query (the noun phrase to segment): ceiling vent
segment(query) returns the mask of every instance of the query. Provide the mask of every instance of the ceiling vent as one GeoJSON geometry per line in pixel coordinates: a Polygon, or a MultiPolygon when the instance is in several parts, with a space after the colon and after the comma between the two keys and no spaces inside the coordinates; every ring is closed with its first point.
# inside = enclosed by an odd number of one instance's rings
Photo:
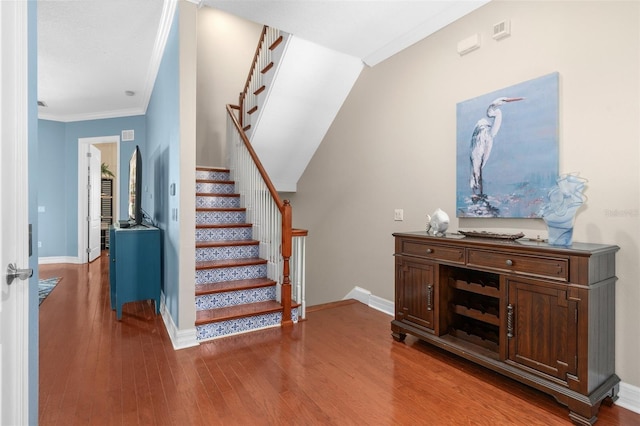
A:
{"type": "Polygon", "coordinates": [[[134,139],[134,130],[123,130],[121,134],[121,140],[124,141],[133,141],[134,139]]]}

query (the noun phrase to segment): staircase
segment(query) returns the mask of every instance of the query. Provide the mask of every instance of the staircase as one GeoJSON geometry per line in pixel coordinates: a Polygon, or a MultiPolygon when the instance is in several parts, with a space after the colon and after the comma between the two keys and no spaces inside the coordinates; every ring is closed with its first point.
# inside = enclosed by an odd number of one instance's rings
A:
{"type": "MultiPolygon", "coordinates": [[[[267,260],[260,257],[260,243],[252,238],[252,224],[247,222],[246,210],[241,207],[240,195],[235,192],[235,182],[230,180],[230,171],[226,169],[197,167],[196,172],[196,308],[196,333],[198,342],[280,325],[283,317],[283,308],[277,300],[276,282],[267,278],[267,260]]],[[[294,304],[291,310],[292,322],[298,322],[298,305],[294,304]]]]}

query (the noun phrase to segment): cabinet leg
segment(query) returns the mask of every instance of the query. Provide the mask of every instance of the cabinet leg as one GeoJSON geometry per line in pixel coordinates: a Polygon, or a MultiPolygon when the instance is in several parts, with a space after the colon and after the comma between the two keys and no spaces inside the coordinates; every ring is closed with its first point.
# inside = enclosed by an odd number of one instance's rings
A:
{"type": "Polygon", "coordinates": [[[404,341],[406,337],[406,333],[396,332],[395,331],[391,333],[391,334],[394,340],[398,342],[402,342],[404,341]]]}
{"type": "Polygon", "coordinates": [[[395,341],[399,342],[403,342],[404,341],[406,337],[406,333],[404,333],[402,329],[396,324],[393,321],[391,324],[391,328],[392,332],[391,334],[395,341]]]}
{"type": "Polygon", "coordinates": [[[600,404],[590,405],[579,401],[569,400],[568,409],[569,407],[569,417],[574,424],[579,425],[588,426],[592,425],[596,422],[600,404]]]}
{"type": "Polygon", "coordinates": [[[594,416],[590,418],[589,419],[578,414],[572,411],[569,413],[569,417],[573,423],[573,424],[583,426],[590,426],[594,424],[597,420],[597,416],[594,416]]]}

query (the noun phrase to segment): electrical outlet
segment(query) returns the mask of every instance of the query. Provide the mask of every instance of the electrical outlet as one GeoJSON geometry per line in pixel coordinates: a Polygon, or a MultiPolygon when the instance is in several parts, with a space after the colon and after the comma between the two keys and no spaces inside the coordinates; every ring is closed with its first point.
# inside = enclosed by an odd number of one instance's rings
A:
{"type": "Polygon", "coordinates": [[[394,212],[394,221],[403,221],[403,209],[395,209],[394,212]]]}

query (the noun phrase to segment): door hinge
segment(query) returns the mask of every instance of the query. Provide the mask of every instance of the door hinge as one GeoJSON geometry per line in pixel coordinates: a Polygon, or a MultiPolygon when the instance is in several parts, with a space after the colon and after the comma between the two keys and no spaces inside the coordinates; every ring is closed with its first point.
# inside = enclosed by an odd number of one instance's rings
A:
{"type": "Polygon", "coordinates": [[[91,249],[89,248],[87,248],[86,251],[87,254],[90,254],[91,253],[91,249]]]}
{"type": "Polygon", "coordinates": [[[92,156],[91,152],[87,152],[86,154],[87,158],[93,157],[92,156]]]}

